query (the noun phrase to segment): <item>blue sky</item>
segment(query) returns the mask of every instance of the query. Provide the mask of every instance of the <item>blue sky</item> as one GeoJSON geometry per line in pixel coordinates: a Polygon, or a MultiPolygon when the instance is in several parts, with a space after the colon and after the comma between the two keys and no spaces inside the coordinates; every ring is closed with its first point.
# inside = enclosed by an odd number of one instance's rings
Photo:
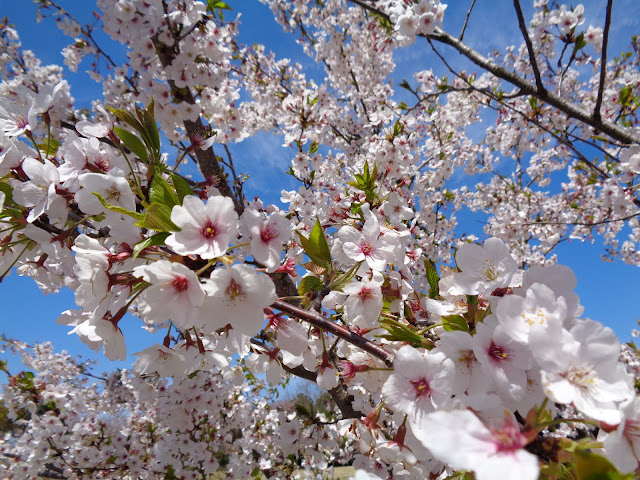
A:
{"type": "MultiPolygon", "coordinates": [[[[640,283],[639,268],[619,263],[604,263],[599,256],[605,251],[600,243],[591,244],[572,241],[561,245],[557,250],[559,262],[571,266],[578,278],[577,291],[585,308],[585,315],[611,326],[622,340],[627,341],[640,315],[635,299],[640,283]]],[[[11,337],[30,342],[51,340],[56,347],[99,360],[103,369],[130,366],[133,361],[109,363],[101,354],[92,353],[75,335],[67,336],[68,328],[55,324],[55,320],[65,309],[76,308],[72,292],[64,290],[58,294],[43,296],[32,280],[19,277],[14,273],[0,284],[0,300],[4,305],[0,319],[0,331],[11,337]]],[[[278,203],[281,188],[296,189],[297,185],[285,172],[292,153],[281,148],[282,138],[267,134],[262,134],[234,148],[239,170],[254,172],[247,185],[248,198],[257,193],[268,202],[278,203]],[[255,164],[264,169],[264,160],[271,171],[268,175],[255,173],[255,164]]],[[[273,19],[269,9],[256,0],[229,0],[229,4],[241,13],[240,41],[248,44],[263,43],[280,57],[288,57],[310,66],[315,75],[320,75],[320,69],[302,53],[302,49],[294,43],[295,38],[284,33],[273,19]]],[[[0,0],[0,15],[9,17],[19,31],[24,49],[31,49],[45,63],[63,64],[60,52],[70,41],[57,28],[54,21],[49,19],[37,24],[35,20],[35,6],[28,0],[0,0]]],[[[464,40],[483,53],[521,42],[511,1],[504,0],[499,2],[477,2],[464,40]]],[[[610,51],[617,53],[627,45],[632,34],[640,32],[637,0],[620,0],[615,3],[610,51]]],[[[398,64],[396,85],[404,78],[411,79],[412,72],[428,68],[443,72],[425,42],[419,42],[416,46],[400,50],[396,56],[398,64]]],[[[76,74],[66,72],[77,106],[88,105],[91,99],[100,94],[100,87],[83,72],[89,67],[83,63],[76,74]]],[[[129,353],[140,350],[159,340],[140,330],[138,318],[128,317],[121,325],[125,333],[129,353]]],[[[457,36],[469,2],[450,1],[445,17],[445,29],[457,36]]],[[[59,0],[60,4],[76,15],[81,22],[92,22],[93,1],[59,0]]],[[[587,20],[585,24],[602,25],[605,1],[597,0],[584,2],[587,20]]],[[[476,214],[461,214],[461,230],[482,237],[482,223],[476,214]]],[[[453,54],[454,65],[465,65],[461,56],[453,54]]],[[[524,1],[525,18],[532,9],[528,1],[524,1]]],[[[98,37],[100,41],[118,47],[106,39],[98,37]]]]}

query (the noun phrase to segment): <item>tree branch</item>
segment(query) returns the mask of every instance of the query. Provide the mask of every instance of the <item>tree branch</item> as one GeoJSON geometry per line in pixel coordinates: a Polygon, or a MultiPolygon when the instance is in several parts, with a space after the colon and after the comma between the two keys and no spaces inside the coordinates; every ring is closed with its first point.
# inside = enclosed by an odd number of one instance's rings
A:
{"type": "MultiPolygon", "coordinates": [[[[550,104],[574,119],[582,122],[626,145],[640,142],[640,136],[610,122],[595,118],[580,108],[565,100],[559,96],[546,90],[540,91],[537,87],[513,72],[508,70],[504,67],[495,63],[471,48],[458,39],[445,32],[440,28],[436,28],[433,34],[419,36],[426,37],[451,46],[478,66],[519,88],[523,94],[531,95],[544,102],[550,104]]],[[[385,13],[362,0],[347,0],[389,21],[390,17],[385,13]]]]}
{"type": "Polygon", "coordinates": [[[565,100],[559,96],[546,90],[540,91],[532,84],[506,68],[493,62],[468,46],[440,29],[436,28],[435,33],[421,36],[432,39],[451,46],[481,68],[519,88],[523,93],[531,95],[557,108],[569,116],[584,123],[624,144],[640,143],[640,137],[625,129],[609,122],[595,119],[582,109],[565,100]]]}
{"type": "Polygon", "coordinates": [[[323,330],[331,333],[345,340],[372,355],[384,361],[386,365],[391,366],[393,355],[369,340],[331,321],[322,315],[317,313],[299,308],[277,299],[272,305],[272,307],[303,320],[323,330]]]}
{"type": "Polygon", "coordinates": [[[596,120],[601,120],[601,114],[600,112],[603,99],[604,90],[604,86],[606,75],[607,54],[609,30],[611,22],[612,6],[614,0],[608,0],[606,10],[605,23],[603,33],[603,39],[600,69],[600,74],[598,90],[596,103],[594,108],[593,117],[596,120]]]}
{"type": "Polygon", "coordinates": [[[475,4],[476,0],[472,0],[472,2],[467,12],[461,32],[458,38],[461,42],[463,39],[464,33],[465,33],[469,18],[472,10],[475,4]]]}
{"type": "MultiPolygon", "coordinates": [[[[347,392],[346,387],[341,380],[339,386],[327,391],[341,412],[343,419],[360,418],[365,415],[361,412],[353,409],[353,405],[354,397],[347,392]]],[[[282,363],[281,353],[278,353],[278,357],[281,367],[288,373],[311,382],[317,383],[317,373],[314,371],[309,371],[301,365],[294,367],[290,367],[282,363]]],[[[258,347],[267,351],[272,351],[268,346],[252,338],[251,342],[258,347]]]]}
{"type": "Polygon", "coordinates": [[[532,69],[534,74],[536,85],[539,92],[545,91],[544,85],[543,85],[539,69],[536,59],[534,50],[523,15],[519,0],[514,0],[514,6],[517,14],[519,27],[522,33],[528,52],[532,69]]]}

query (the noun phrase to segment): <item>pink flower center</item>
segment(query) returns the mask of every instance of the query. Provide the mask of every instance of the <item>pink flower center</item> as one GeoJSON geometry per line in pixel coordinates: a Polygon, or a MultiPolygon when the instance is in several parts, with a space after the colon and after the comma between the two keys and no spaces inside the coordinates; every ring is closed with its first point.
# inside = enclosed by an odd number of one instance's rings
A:
{"type": "Polygon", "coordinates": [[[424,378],[416,380],[411,380],[410,382],[413,386],[416,397],[430,396],[430,387],[428,381],[424,378]]]}
{"type": "Polygon", "coordinates": [[[218,229],[216,225],[214,224],[209,220],[208,219],[203,227],[202,226],[201,232],[202,236],[209,240],[214,238],[219,234],[218,229]]]}
{"type": "Polygon", "coordinates": [[[183,276],[178,276],[174,278],[174,279],[171,283],[171,284],[174,289],[176,293],[181,293],[187,290],[189,285],[189,281],[187,277],[183,276]]]}
{"type": "Polygon", "coordinates": [[[266,244],[268,244],[274,239],[280,235],[275,231],[274,226],[268,225],[265,227],[260,229],[260,237],[262,241],[266,244]]]}
{"type": "Polygon", "coordinates": [[[29,124],[27,119],[22,115],[18,115],[16,119],[16,126],[20,129],[22,129],[26,128],[29,124]]]}
{"type": "Polygon", "coordinates": [[[94,161],[95,166],[100,170],[104,172],[110,171],[109,170],[111,166],[110,161],[105,157],[100,157],[94,161]]]}
{"type": "Polygon", "coordinates": [[[495,361],[499,362],[503,361],[508,360],[509,356],[508,351],[501,346],[496,344],[492,342],[489,348],[488,352],[488,356],[495,361]]]}
{"type": "Polygon", "coordinates": [[[513,452],[522,448],[528,443],[526,437],[522,434],[517,426],[511,423],[509,423],[504,426],[502,430],[492,430],[492,439],[496,447],[497,452],[513,452]]]}
{"type": "Polygon", "coordinates": [[[233,299],[243,294],[243,290],[241,285],[237,283],[234,279],[231,279],[231,280],[228,286],[225,291],[225,294],[233,299]]]}
{"type": "Polygon", "coordinates": [[[367,287],[363,287],[358,294],[359,297],[362,302],[364,302],[373,297],[373,293],[371,289],[367,287]]]}
{"type": "Polygon", "coordinates": [[[362,241],[360,245],[361,252],[366,256],[370,256],[372,253],[374,248],[372,244],[364,241],[362,241]]]}
{"type": "Polygon", "coordinates": [[[624,428],[624,435],[630,442],[634,442],[640,439],[640,420],[626,420],[624,428]]]}

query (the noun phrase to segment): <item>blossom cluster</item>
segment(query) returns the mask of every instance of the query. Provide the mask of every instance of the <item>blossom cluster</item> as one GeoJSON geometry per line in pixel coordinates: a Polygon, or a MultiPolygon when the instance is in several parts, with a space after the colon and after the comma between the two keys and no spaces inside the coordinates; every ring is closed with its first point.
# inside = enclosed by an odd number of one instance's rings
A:
{"type": "Polygon", "coordinates": [[[68,478],[175,478],[194,479],[222,471],[230,478],[250,478],[254,471],[273,472],[278,479],[295,472],[301,475],[327,470],[329,464],[344,460],[345,445],[337,443],[338,436],[330,422],[333,411],[319,412],[316,417],[305,417],[267,402],[259,384],[246,381],[239,367],[221,373],[200,371],[191,378],[169,383],[165,379],[152,384],[138,374],[124,370],[98,377],[91,373],[92,365],[81,362],[65,353],[55,353],[50,343],[30,345],[9,339],[1,345],[21,357],[28,370],[9,376],[9,384],[3,386],[3,402],[7,412],[0,442],[0,474],[3,478],[20,479],[48,476],[68,478]]]}
{"type": "Polygon", "coordinates": [[[633,376],[619,359],[622,347],[611,329],[583,316],[571,270],[554,264],[553,248],[564,240],[603,235],[612,255],[638,265],[640,156],[638,51],[602,65],[588,82],[581,79],[604,46],[605,28],[584,25],[584,8],[538,2],[523,45],[487,59],[441,29],[446,6],[436,0],[367,2],[266,0],[285,29],[297,32],[305,52],[325,68],[324,78],[310,77],[300,65],[238,41],[239,20],[228,21],[224,1],[99,0],[102,29],[126,49],[127,62],[101,71],[101,61],[113,61],[96,43],[91,26],[83,26],[53,2],[42,2],[41,12],[56,17],[60,29],[75,40],[65,51],[66,64],[75,66],[86,56],[96,57],[93,75],[104,91],[88,113],[77,108],[59,67],[42,67],[31,52],[21,51],[16,31],[2,23],[0,33],[0,279],[14,271],[33,278],[45,293],[72,288],[77,308],[64,311],[57,321],[111,360],[128,358],[121,322],[135,322],[148,331],[166,331],[163,342],[135,353],[134,373],[108,377],[104,389],[77,379],[81,371],[74,363],[66,371],[48,346],[27,359],[39,375],[12,376],[3,398],[12,418],[21,420],[22,435],[8,436],[4,445],[23,470],[6,468],[16,479],[39,475],[43,467],[66,478],[197,478],[226,467],[229,476],[286,476],[292,463],[322,470],[347,445],[354,447],[354,466],[380,478],[434,478],[472,470],[478,480],[499,476],[532,479],[598,466],[617,476],[638,471],[638,401],[633,376]],[[245,176],[236,172],[234,145],[264,129],[282,136],[299,189],[280,192],[285,209],[245,196],[245,176]],[[263,399],[246,397],[241,370],[251,380],[262,374],[273,387],[295,374],[328,391],[342,418],[301,418],[271,410],[263,399]],[[409,104],[396,99],[394,50],[424,38],[454,46],[487,71],[443,76],[426,69],[397,84],[412,95],[409,104]],[[483,243],[456,234],[456,213],[464,208],[489,214],[483,243]],[[581,142],[603,154],[602,160],[586,158],[581,142]],[[548,188],[562,170],[568,179],[556,188],[548,188]],[[483,139],[471,135],[486,118],[483,139]],[[460,186],[460,178],[472,179],[476,187],[460,186]],[[65,371],[49,372],[47,362],[65,371]]]}

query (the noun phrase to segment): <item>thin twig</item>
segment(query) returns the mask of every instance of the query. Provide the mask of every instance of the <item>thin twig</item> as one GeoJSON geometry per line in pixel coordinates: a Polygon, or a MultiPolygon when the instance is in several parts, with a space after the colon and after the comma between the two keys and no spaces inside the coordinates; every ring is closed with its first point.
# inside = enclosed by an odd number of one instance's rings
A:
{"type": "Polygon", "coordinates": [[[593,118],[597,120],[601,120],[601,114],[600,112],[603,99],[604,86],[606,75],[607,54],[609,30],[611,22],[612,6],[614,0],[608,0],[606,10],[606,15],[603,33],[603,38],[601,59],[599,84],[596,103],[594,109],[593,118]]]}
{"type": "Polygon", "coordinates": [[[382,360],[391,367],[393,355],[364,337],[353,332],[329,320],[329,319],[318,313],[299,308],[277,299],[272,305],[272,307],[298,318],[308,322],[317,327],[333,334],[341,338],[382,360]]]}
{"type": "Polygon", "coordinates": [[[573,119],[580,121],[609,136],[625,144],[640,143],[640,137],[624,128],[607,121],[594,119],[587,112],[556,94],[546,90],[538,91],[535,85],[529,82],[515,73],[502,66],[497,64],[437,27],[434,33],[425,37],[451,46],[481,68],[519,88],[523,93],[531,95],[544,102],[557,108],[573,119]]]}
{"type": "MultiPolygon", "coordinates": [[[[529,117],[526,113],[516,108],[508,103],[505,102],[501,104],[506,108],[522,116],[527,122],[531,123],[548,134],[574,152],[578,158],[590,168],[597,172],[598,176],[602,178],[608,178],[609,176],[606,172],[593,163],[588,159],[570,142],[533,118],[529,117]]],[[[495,94],[489,89],[479,89],[470,84],[468,79],[456,72],[449,64],[440,52],[434,46],[430,39],[427,39],[432,49],[452,74],[466,82],[471,89],[481,94],[485,95],[494,100],[499,101],[495,94]]],[[[498,110],[489,104],[486,107],[498,110]]]]}
{"type": "Polygon", "coordinates": [[[462,42],[463,38],[470,16],[472,10],[475,4],[476,0],[472,0],[472,2],[467,12],[461,32],[458,38],[462,42]]]}
{"type": "Polygon", "coordinates": [[[509,224],[508,226],[512,225],[515,226],[530,226],[537,225],[541,226],[548,225],[561,225],[584,226],[590,227],[594,226],[624,221],[640,216],[640,212],[623,217],[614,219],[607,219],[595,222],[540,222],[528,222],[509,224]]]}
{"type": "Polygon", "coordinates": [[[541,77],[538,65],[536,60],[534,48],[526,26],[523,14],[519,0],[514,0],[514,6],[517,14],[519,27],[522,33],[528,52],[532,69],[533,71],[537,88],[541,92],[545,90],[541,77]]]}

